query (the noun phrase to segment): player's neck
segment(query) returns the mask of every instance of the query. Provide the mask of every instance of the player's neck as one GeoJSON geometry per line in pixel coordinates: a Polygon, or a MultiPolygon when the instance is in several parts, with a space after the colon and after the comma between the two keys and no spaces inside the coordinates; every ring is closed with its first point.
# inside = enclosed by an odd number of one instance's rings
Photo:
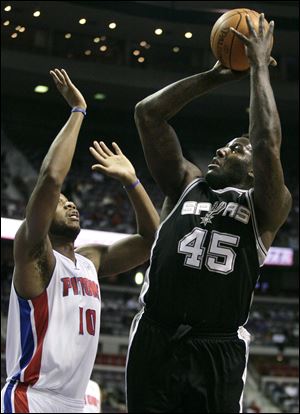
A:
{"type": "Polygon", "coordinates": [[[57,251],[61,254],[67,257],[73,261],[74,263],[76,262],[74,248],[74,242],[72,241],[67,241],[58,237],[52,237],[51,240],[52,245],[53,249],[57,251]]]}

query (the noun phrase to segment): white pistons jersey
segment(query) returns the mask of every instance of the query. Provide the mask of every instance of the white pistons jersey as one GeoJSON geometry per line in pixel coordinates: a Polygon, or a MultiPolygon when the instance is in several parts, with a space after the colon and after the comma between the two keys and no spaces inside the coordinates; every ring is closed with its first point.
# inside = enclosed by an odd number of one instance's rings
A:
{"type": "MultiPolygon", "coordinates": [[[[18,296],[12,283],[9,307],[6,349],[7,381],[2,393],[2,406],[6,412],[30,412],[30,392],[27,397],[27,391],[47,391],[58,397],[66,398],[67,403],[82,404],[83,409],[85,391],[92,372],[97,351],[100,325],[101,298],[97,274],[94,264],[88,259],[75,253],[76,263],[54,250],[56,263],[52,277],[46,290],[39,296],[31,300],[24,300],[18,296]]],[[[49,412],[53,412],[49,406],[49,412]]]]}
{"type": "Polygon", "coordinates": [[[97,382],[90,380],[88,383],[87,390],[86,388],[85,398],[84,413],[100,413],[101,411],[101,391],[99,386],[97,382]]]}

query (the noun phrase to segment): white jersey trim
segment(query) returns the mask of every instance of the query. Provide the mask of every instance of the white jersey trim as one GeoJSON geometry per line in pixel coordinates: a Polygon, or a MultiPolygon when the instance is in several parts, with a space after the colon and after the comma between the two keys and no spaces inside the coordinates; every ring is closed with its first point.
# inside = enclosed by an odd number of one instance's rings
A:
{"type": "Polygon", "coordinates": [[[229,191],[235,191],[239,193],[240,194],[246,193],[249,191],[247,190],[241,189],[233,187],[227,187],[223,189],[221,189],[215,190],[210,187],[210,189],[214,192],[219,193],[223,193],[229,191]]]}
{"type": "MultiPolygon", "coordinates": [[[[202,181],[205,181],[205,179],[201,177],[194,180],[190,183],[187,186],[184,190],[177,202],[171,211],[165,219],[161,222],[157,232],[158,233],[163,224],[168,220],[177,208],[180,203],[186,195],[191,189],[195,187],[195,185],[202,181]]],[[[155,239],[155,241],[154,244],[156,241],[155,239]]]]}
{"type": "Polygon", "coordinates": [[[239,402],[240,408],[240,413],[243,413],[243,398],[246,380],[247,372],[247,368],[249,353],[249,349],[250,339],[251,337],[249,333],[244,327],[240,327],[237,332],[238,334],[238,338],[244,341],[246,349],[245,352],[245,366],[244,371],[242,376],[243,386],[239,402]]]}
{"type": "Polygon", "coordinates": [[[150,259],[150,263],[148,268],[146,272],[144,283],[142,287],[139,299],[140,303],[144,306],[145,306],[144,300],[143,300],[146,293],[147,293],[149,286],[149,275],[148,277],[151,267],[152,263],[153,251],[156,245],[162,225],[170,218],[177,208],[178,206],[189,191],[196,186],[199,182],[204,181],[204,178],[198,178],[189,183],[188,185],[183,192],[176,204],[172,210],[168,215],[160,224],[157,230],[154,242],[151,249],[150,259]]]}

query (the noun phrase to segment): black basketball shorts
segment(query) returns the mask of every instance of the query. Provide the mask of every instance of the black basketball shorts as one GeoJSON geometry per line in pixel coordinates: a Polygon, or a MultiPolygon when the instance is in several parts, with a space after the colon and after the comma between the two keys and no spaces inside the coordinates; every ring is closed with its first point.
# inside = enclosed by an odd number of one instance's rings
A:
{"type": "Polygon", "coordinates": [[[182,325],[173,331],[165,328],[148,318],[144,314],[139,321],[133,323],[129,347],[126,375],[126,387],[128,412],[151,413],[184,413],[188,412],[203,413],[237,413],[242,412],[242,400],[246,371],[248,345],[246,340],[236,333],[222,334],[207,334],[196,332],[187,325],[182,325]]]}

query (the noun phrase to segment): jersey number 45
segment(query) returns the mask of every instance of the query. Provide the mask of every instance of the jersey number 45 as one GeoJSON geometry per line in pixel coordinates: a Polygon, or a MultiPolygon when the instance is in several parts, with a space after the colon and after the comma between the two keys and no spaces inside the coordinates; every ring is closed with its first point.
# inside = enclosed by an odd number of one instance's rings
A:
{"type": "Polygon", "coordinates": [[[192,231],[184,236],[178,243],[178,253],[186,255],[184,265],[193,268],[201,269],[205,258],[205,266],[209,271],[224,274],[230,274],[233,270],[236,257],[236,253],[232,247],[238,247],[240,239],[240,236],[214,231],[210,232],[210,239],[209,246],[206,253],[204,245],[208,232],[209,231],[201,228],[195,227],[192,231]]]}

